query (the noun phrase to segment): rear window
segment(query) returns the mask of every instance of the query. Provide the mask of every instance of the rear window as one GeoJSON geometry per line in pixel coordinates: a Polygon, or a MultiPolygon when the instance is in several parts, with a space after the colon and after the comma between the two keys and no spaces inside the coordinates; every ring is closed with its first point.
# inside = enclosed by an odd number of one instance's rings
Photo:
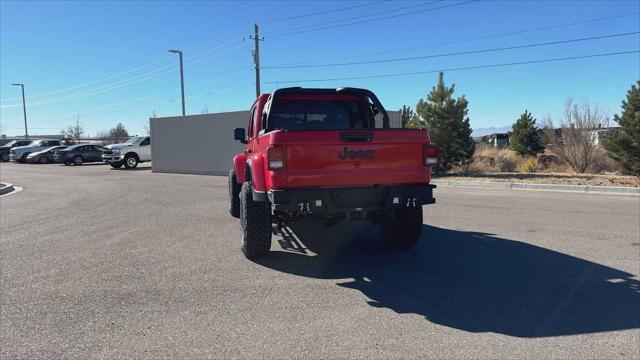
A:
{"type": "Polygon", "coordinates": [[[334,99],[330,100],[324,99],[293,99],[291,100],[280,100],[276,103],[272,105],[268,119],[270,129],[303,130],[359,129],[370,128],[374,127],[372,115],[366,112],[362,101],[347,99],[334,99]]]}

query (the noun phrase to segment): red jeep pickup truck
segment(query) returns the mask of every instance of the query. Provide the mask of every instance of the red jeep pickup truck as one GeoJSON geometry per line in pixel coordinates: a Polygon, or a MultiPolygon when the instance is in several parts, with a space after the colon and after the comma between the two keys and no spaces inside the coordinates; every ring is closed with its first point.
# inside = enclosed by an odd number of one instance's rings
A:
{"type": "Polygon", "coordinates": [[[245,152],[234,157],[229,176],[230,215],[240,218],[242,231],[242,251],[249,259],[269,253],[273,226],[282,226],[303,217],[317,217],[328,219],[366,220],[379,224],[384,241],[394,246],[407,248],[419,241],[423,220],[422,205],[435,203],[433,196],[434,185],[429,184],[433,167],[438,163],[439,148],[431,144],[428,131],[423,129],[390,129],[388,114],[372,91],[353,88],[325,89],[285,88],[258,97],[251,109],[252,115],[247,128],[234,128],[234,138],[247,145],[245,152]]]}

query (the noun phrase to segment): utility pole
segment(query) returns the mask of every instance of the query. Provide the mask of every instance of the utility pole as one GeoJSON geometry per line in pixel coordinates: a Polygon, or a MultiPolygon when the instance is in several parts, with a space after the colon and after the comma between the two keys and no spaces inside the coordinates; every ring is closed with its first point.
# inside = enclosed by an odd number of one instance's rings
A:
{"type": "Polygon", "coordinates": [[[26,110],[25,94],[24,89],[24,84],[20,83],[14,83],[13,86],[20,86],[22,91],[23,112],[24,119],[25,135],[25,139],[28,139],[27,119],[26,110]]]}
{"type": "Polygon", "coordinates": [[[254,40],[254,50],[252,54],[254,59],[256,79],[256,97],[259,97],[261,93],[260,88],[260,64],[259,45],[259,41],[263,41],[265,39],[259,37],[259,32],[258,25],[256,22],[254,25],[254,35],[249,38],[254,40]]]}
{"type": "Polygon", "coordinates": [[[183,54],[181,50],[168,50],[168,52],[175,53],[179,55],[180,70],[181,88],[182,108],[182,115],[185,116],[185,103],[184,86],[183,65],[183,54]]]}

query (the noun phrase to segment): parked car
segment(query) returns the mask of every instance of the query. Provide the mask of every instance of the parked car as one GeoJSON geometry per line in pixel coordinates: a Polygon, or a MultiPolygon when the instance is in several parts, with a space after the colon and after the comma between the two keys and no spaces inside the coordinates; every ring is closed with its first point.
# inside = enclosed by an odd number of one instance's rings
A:
{"type": "Polygon", "coordinates": [[[87,145],[82,144],[78,145],[74,145],[62,150],[58,151],[54,154],[54,159],[56,162],[63,163],[66,165],[81,165],[88,162],[102,162],[101,158],[103,147],[99,145],[87,145]]]}
{"type": "Polygon", "coordinates": [[[28,163],[39,163],[44,164],[54,162],[54,154],[58,151],[67,148],[66,144],[59,146],[54,146],[38,152],[34,152],[29,154],[26,159],[28,163]]]}
{"type": "Polygon", "coordinates": [[[31,144],[34,141],[30,140],[13,140],[8,143],[2,146],[0,146],[0,160],[3,162],[8,162],[10,159],[10,150],[15,147],[24,146],[31,144]]]}
{"type": "Polygon", "coordinates": [[[151,139],[148,135],[147,137],[133,137],[129,139],[124,143],[108,145],[104,147],[102,158],[103,162],[110,165],[114,168],[119,168],[124,165],[126,169],[136,168],[139,163],[151,161],[151,139]]]}
{"type": "Polygon", "coordinates": [[[245,151],[234,156],[229,176],[230,214],[241,219],[241,249],[246,257],[251,258],[267,255],[270,248],[273,225],[280,227],[302,218],[315,217],[330,222],[342,219],[368,221],[379,226],[384,243],[399,248],[409,248],[419,241],[423,224],[423,205],[436,203],[432,193],[435,186],[430,184],[433,167],[438,163],[439,148],[430,142],[429,132],[425,129],[391,129],[388,114],[378,99],[371,91],[353,88],[325,89],[286,88],[277,90],[272,94],[262,94],[253,104],[247,132],[244,128],[234,129],[234,138],[247,146],[245,151]]]}
{"type": "Polygon", "coordinates": [[[61,140],[54,140],[44,139],[42,140],[36,140],[25,146],[21,146],[15,147],[10,150],[10,160],[24,163],[30,153],[41,151],[54,146],[60,146],[64,144],[61,140]]]}

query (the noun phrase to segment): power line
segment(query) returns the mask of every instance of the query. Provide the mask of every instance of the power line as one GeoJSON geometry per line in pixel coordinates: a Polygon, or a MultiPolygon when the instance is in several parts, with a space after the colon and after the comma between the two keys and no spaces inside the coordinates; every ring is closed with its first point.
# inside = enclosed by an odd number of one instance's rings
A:
{"type": "Polygon", "coordinates": [[[299,27],[271,31],[264,34],[264,35],[268,35],[275,34],[274,36],[280,36],[279,32],[289,32],[316,27],[317,26],[323,26],[334,23],[339,23],[345,21],[349,21],[383,14],[387,14],[390,12],[395,12],[410,9],[427,6],[438,2],[442,2],[446,0],[433,0],[431,1],[422,3],[415,5],[407,6],[393,9],[389,9],[384,11],[366,14],[354,17],[351,17],[333,20],[315,24],[307,25],[299,27]]]}
{"type": "MultiPolygon", "coordinates": [[[[47,99],[29,103],[30,106],[37,106],[46,105],[74,100],[103,93],[151,79],[176,71],[175,65],[171,64],[133,77],[128,79],[124,79],[117,82],[101,86],[93,89],[89,89],[73,94],[65,95],[57,98],[47,99]]],[[[192,64],[224,54],[242,46],[242,43],[235,46],[193,61],[186,64],[192,64]]],[[[19,104],[14,104],[10,105],[2,105],[0,108],[6,108],[19,107],[19,104]]],[[[192,56],[191,59],[196,56],[192,56]]]]}
{"type": "MultiPolygon", "coordinates": [[[[471,0],[463,2],[454,4],[445,5],[437,7],[421,10],[411,12],[407,12],[389,16],[386,16],[370,19],[342,24],[330,26],[326,26],[312,29],[302,30],[296,30],[279,34],[272,35],[272,37],[279,36],[285,36],[309,32],[339,28],[359,24],[366,23],[379,20],[385,20],[402,16],[411,15],[452,7],[473,3],[481,1],[479,0],[471,0]]],[[[315,24],[318,25],[324,25],[322,24],[315,24]]]]}
{"type": "MultiPolygon", "coordinates": [[[[35,120],[46,118],[45,122],[49,123],[55,121],[67,121],[69,118],[56,119],[52,120],[49,118],[60,116],[70,115],[79,113],[85,116],[99,110],[116,106],[128,104],[137,102],[157,97],[174,92],[174,90],[170,90],[159,93],[129,100],[121,102],[103,105],[96,107],[76,111],[57,113],[41,114],[31,119],[37,119],[35,120]]],[[[251,69],[241,69],[243,70],[236,71],[212,78],[186,86],[187,89],[192,89],[213,81],[234,76],[243,73],[247,72],[251,69]]],[[[37,121],[33,123],[43,123],[37,121]]]]}
{"type": "MultiPolygon", "coordinates": [[[[66,88],[47,92],[33,95],[29,97],[31,99],[64,92],[84,87],[90,85],[96,84],[134,72],[168,60],[170,58],[166,57],[129,70],[106,77],[99,80],[96,80],[66,88]]],[[[201,53],[192,56],[186,59],[192,59],[235,42],[239,41],[237,39],[209,49],[201,53]]],[[[173,62],[172,64],[165,65],[141,75],[133,76],[136,77],[162,70],[174,66],[173,62]]],[[[221,36],[213,40],[215,41],[231,35],[238,32],[246,26],[243,27],[221,36]]],[[[20,99],[17,97],[12,98],[7,98],[1,100],[6,101],[20,99]]],[[[6,105],[3,107],[11,107],[14,105],[6,105]]],[[[197,46],[196,49],[204,46],[197,46]]],[[[213,41],[208,41],[207,43],[211,43],[213,41]]]]}
{"type": "Polygon", "coordinates": [[[380,1],[369,3],[351,6],[343,8],[338,9],[328,10],[300,15],[281,18],[269,20],[265,20],[259,23],[263,24],[292,20],[295,20],[312,16],[321,15],[332,13],[364,7],[385,3],[391,0],[383,0],[385,1],[380,1]]]}
{"type": "Polygon", "coordinates": [[[587,41],[640,34],[640,30],[635,32],[631,32],[607,35],[589,37],[540,43],[534,43],[504,47],[475,50],[438,54],[419,56],[387,59],[352,62],[337,63],[306,65],[267,66],[262,68],[269,69],[311,68],[320,67],[326,67],[345,66],[382,63],[395,62],[416,60],[432,58],[482,53],[527,48],[554,45],[570,43],[587,41]]]}
{"type": "MultiPolygon", "coordinates": [[[[560,24],[508,32],[494,34],[449,41],[435,43],[414,47],[385,50],[350,56],[342,56],[338,59],[358,58],[361,57],[414,50],[445,45],[482,40],[506,36],[554,29],[590,23],[615,19],[637,15],[640,13],[635,12],[633,13],[623,14],[612,16],[595,18],[560,24]]],[[[315,60],[313,61],[300,61],[293,63],[282,64],[271,66],[262,66],[265,68],[294,65],[313,64],[321,61],[315,60]]]]}
{"type": "MultiPolygon", "coordinates": [[[[70,87],[32,95],[28,98],[35,99],[50,95],[57,94],[81,88],[87,86],[96,84],[126,75],[162,62],[169,61],[168,57],[156,60],[129,70],[111,75],[104,78],[76,85],[70,87]]],[[[264,21],[267,23],[278,22],[319,15],[337,12],[356,8],[380,4],[390,1],[391,0],[385,0],[381,1],[357,5],[343,8],[318,12],[285,18],[264,21]]],[[[204,47],[209,44],[230,36],[239,32],[250,26],[248,23],[232,31],[205,42],[191,49],[192,50],[204,47]]],[[[221,47],[219,46],[188,58],[189,59],[199,56],[221,47]]],[[[173,65],[172,63],[151,71],[152,72],[159,71],[173,65]]],[[[20,99],[17,97],[0,99],[3,102],[20,99]]],[[[11,104],[2,106],[0,107],[11,107],[15,106],[11,104]]],[[[197,59],[194,63],[202,61],[204,59],[197,59]]]]}
{"type": "Polygon", "coordinates": [[[348,80],[354,80],[391,77],[416,75],[443,72],[459,71],[466,70],[503,67],[510,66],[562,61],[612,56],[635,53],[640,53],[640,50],[632,50],[630,51],[626,51],[578,56],[558,58],[545,59],[506,63],[482,65],[463,67],[438,69],[434,70],[386,74],[362,76],[345,77],[339,78],[316,79],[275,81],[266,82],[266,84],[287,83],[325,82],[329,81],[348,80]]]}

